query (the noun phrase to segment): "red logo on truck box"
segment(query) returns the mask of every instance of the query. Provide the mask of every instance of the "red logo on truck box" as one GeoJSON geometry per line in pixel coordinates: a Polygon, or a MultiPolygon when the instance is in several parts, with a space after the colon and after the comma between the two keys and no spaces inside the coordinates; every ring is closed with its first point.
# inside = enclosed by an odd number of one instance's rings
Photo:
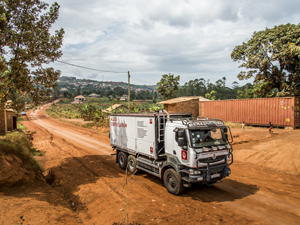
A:
{"type": "Polygon", "coordinates": [[[152,119],[149,119],[150,124],[154,123],[152,121],[152,119]]]}
{"type": "Polygon", "coordinates": [[[187,160],[187,151],[183,150],[181,152],[181,156],[183,160],[187,160]]]}

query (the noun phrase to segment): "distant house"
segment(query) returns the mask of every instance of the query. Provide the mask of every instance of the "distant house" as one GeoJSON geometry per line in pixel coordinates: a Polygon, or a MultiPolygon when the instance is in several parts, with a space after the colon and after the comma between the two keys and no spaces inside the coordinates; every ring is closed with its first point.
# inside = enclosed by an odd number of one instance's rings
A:
{"type": "Polygon", "coordinates": [[[100,95],[93,93],[88,96],[91,97],[95,98],[100,97],[100,95]]]}
{"type": "Polygon", "coordinates": [[[77,95],[74,99],[76,102],[76,100],[81,101],[85,101],[86,100],[84,96],[80,95],[78,97],[77,95]]]}
{"type": "Polygon", "coordinates": [[[85,101],[86,100],[84,96],[80,95],[75,97],[73,102],[70,103],[72,104],[82,104],[84,100],[85,101]]]}
{"type": "Polygon", "coordinates": [[[128,99],[128,95],[125,94],[121,96],[120,101],[126,101],[128,99]]]}
{"type": "Polygon", "coordinates": [[[60,91],[64,91],[62,92],[67,91],[69,90],[66,88],[61,88],[60,91]]]}

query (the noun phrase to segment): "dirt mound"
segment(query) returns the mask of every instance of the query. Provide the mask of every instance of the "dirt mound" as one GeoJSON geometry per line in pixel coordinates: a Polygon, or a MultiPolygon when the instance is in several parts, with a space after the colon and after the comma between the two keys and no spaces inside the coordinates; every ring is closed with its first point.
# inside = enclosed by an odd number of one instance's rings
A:
{"type": "Polygon", "coordinates": [[[14,155],[0,155],[0,185],[1,189],[14,186],[18,186],[24,183],[25,182],[30,182],[35,181],[38,177],[38,176],[35,171],[29,170],[25,168],[21,159],[14,155]]]}
{"type": "Polygon", "coordinates": [[[31,182],[37,180],[42,180],[42,177],[40,173],[42,169],[39,164],[34,158],[33,156],[37,151],[32,146],[32,144],[27,136],[23,133],[18,132],[14,132],[6,135],[5,137],[0,139],[0,185],[1,189],[3,188],[21,185],[22,183],[27,182],[31,182]]]}
{"type": "Polygon", "coordinates": [[[233,128],[234,141],[233,145],[234,153],[234,158],[239,161],[252,163],[258,165],[277,170],[284,171],[294,174],[300,174],[300,150],[299,146],[298,141],[300,137],[300,130],[294,130],[274,129],[273,133],[269,134],[267,129],[263,128],[257,128],[247,129],[246,132],[242,132],[238,129],[233,128]]]}

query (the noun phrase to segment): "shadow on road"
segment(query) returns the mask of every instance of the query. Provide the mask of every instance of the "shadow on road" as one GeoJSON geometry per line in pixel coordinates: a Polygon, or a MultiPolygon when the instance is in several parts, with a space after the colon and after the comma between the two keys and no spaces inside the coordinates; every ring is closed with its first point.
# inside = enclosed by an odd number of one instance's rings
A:
{"type": "Polygon", "coordinates": [[[232,180],[228,178],[227,178],[225,179],[224,179],[222,183],[214,184],[213,186],[209,187],[205,185],[200,185],[194,184],[191,188],[187,189],[185,193],[181,197],[190,196],[192,197],[192,199],[204,202],[218,202],[235,201],[235,200],[244,198],[251,195],[254,195],[259,189],[256,185],[252,185],[239,182],[240,181],[232,180]]]}
{"type": "MultiPolygon", "coordinates": [[[[227,178],[221,181],[224,182],[215,184],[213,186],[209,187],[205,185],[196,184],[192,184],[191,188],[186,188],[184,192],[181,195],[177,196],[183,198],[188,197],[199,201],[206,202],[219,202],[234,201],[254,194],[260,189],[255,185],[251,185],[227,178]]],[[[144,172],[140,172],[137,176],[141,176],[161,186],[161,188],[165,188],[162,181],[158,178],[144,172]]]]}

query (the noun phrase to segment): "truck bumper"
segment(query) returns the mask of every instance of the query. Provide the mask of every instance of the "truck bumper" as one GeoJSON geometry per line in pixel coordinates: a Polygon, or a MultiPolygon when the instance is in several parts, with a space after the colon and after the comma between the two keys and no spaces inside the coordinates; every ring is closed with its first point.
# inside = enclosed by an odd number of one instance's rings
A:
{"type": "Polygon", "coordinates": [[[222,165],[212,169],[212,168],[209,170],[201,170],[202,174],[196,175],[189,175],[188,179],[183,179],[186,181],[192,183],[202,183],[213,182],[221,179],[228,176],[231,172],[230,168],[227,166],[222,165]]]}

